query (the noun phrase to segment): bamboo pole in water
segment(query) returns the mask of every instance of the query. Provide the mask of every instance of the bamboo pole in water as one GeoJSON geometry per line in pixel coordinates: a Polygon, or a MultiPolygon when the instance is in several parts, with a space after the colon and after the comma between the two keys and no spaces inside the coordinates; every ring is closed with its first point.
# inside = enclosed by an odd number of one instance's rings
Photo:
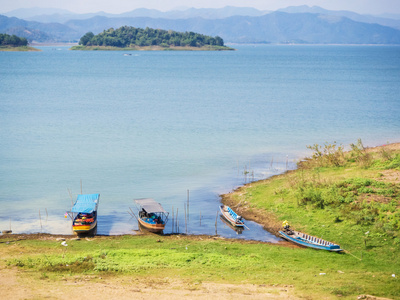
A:
{"type": "Polygon", "coordinates": [[[41,217],[40,208],[39,210],[39,217],[41,229],[42,232],[42,224],[41,217]]]}
{"type": "Polygon", "coordinates": [[[185,204],[184,206],[185,220],[185,232],[187,235],[187,210],[185,204]]]}
{"type": "Polygon", "coordinates": [[[130,216],[133,217],[132,213],[129,211],[127,211],[130,216]]]}
{"type": "Polygon", "coordinates": [[[218,214],[218,210],[217,212],[215,222],[215,235],[217,235],[217,224],[218,214]]]}
{"type": "Polygon", "coordinates": [[[138,219],[130,207],[129,208],[132,214],[136,219],[138,222],[139,220],[138,219]]]}
{"type": "Polygon", "coordinates": [[[174,208],[172,205],[172,218],[171,222],[172,226],[172,233],[174,233],[174,208]]]}
{"type": "Polygon", "coordinates": [[[179,226],[178,213],[178,209],[177,207],[176,216],[176,233],[179,233],[179,226]]]}
{"type": "Polygon", "coordinates": [[[73,201],[72,194],[69,188],[68,189],[69,195],[71,199],[71,203],[73,207],[74,204],[73,201]]]}
{"type": "Polygon", "coordinates": [[[187,216],[189,222],[189,188],[187,191],[187,216]]]}

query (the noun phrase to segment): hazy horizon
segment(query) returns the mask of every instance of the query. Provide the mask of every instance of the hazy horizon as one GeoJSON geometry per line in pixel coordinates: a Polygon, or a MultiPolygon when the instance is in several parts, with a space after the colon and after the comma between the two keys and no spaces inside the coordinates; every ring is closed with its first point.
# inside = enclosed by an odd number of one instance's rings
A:
{"type": "Polygon", "coordinates": [[[330,10],[345,10],[363,14],[379,15],[380,14],[400,14],[400,0],[354,0],[350,1],[346,0],[329,1],[325,0],[212,0],[170,0],[166,1],[150,0],[140,0],[136,1],[126,0],[72,0],[68,1],[60,0],[17,0],[13,1],[5,0],[0,0],[0,13],[7,13],[16,9],[31,8],[47,8],[64,9],[76,13],[96,13],[101,11],[109,13],[121,13],[130,11],[140,8],[156,9],[162,11],[166,11],[185,8],[222,8],[227,6],[244,7],[252,7],[261,10],[270,10],[272,11],[290,6],[296,6],[307,5],[311,7],[316,6],[330,10]]]}

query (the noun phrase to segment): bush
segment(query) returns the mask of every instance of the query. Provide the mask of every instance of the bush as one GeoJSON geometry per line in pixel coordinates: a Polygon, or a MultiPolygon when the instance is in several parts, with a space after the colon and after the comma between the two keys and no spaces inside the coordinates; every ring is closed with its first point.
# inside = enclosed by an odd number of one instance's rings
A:
{"type": "Polygon", "coordinates": [[[337,146],[336,142],[333,142],[333,144],[326,143],[322,146],[315,144],[312,146],[307,146],[308,149],[313,150],[312,157],[305,162],[301,163],[308,168],[317,167],[343,166],[345,163],[343,148],[343,146],[337,146]]]}
{"type": "Polygon", "coordinates": [[[364,167],[368,167],[370,166],[372,162],[372,158],[371,154],[367,152],[361,140],[362,139],[358,139],[357,144],[350,144],[351,147],[350,158],[359,163],[364,167]]]}

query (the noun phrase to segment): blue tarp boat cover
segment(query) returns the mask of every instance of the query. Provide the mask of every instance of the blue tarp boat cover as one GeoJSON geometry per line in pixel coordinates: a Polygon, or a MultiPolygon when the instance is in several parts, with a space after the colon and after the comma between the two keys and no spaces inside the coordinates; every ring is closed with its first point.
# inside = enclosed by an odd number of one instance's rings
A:
{"type": "Polygon", "coordinates": [[[98,201],[99,201],[100,194],[84,194],[82,195],[78,195],[77,199],[71,211],[75,213],[91,213],[95,210],[97,210],[98,201]]]}

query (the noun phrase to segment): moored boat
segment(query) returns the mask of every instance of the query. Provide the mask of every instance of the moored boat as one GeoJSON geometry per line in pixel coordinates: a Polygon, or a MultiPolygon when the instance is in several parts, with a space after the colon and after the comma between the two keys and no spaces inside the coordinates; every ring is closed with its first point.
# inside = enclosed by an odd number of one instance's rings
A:
{"type": "Polygon", "coordinates": [[[232,226],[237,227],[241,227],[241,228],[245,227],[244,222],[241,216],[237,215],[230,207],[225,205],[221,205],[220,208],[221,213],[222,215],[232,226]]]}
{"type": "Polygon", "coordinates": [[[74,233],[78,234],[87,233],[95,233],[97,228],[97,212],[100,194],[85,194],[83,195],[78,195],[77,199],[72,208],[71,211],[73,215],[76,213],[76,215],[73,219],[72,228],[74,233]]]}
{"type": "Polygon", "coordinates": [[[301,246],[317,249],[330,251],[334,252],[338,252],[343,251],[340,246],[336,244],[322,239],[317,237],[313,236],[297,231],[290,229],[290,228],[286,220],[284,223],[284,229],[281,231],[279,231],[280,235],[285,239],[301,246]]]}
{"type": "Polygon", "coordinates": [[[138,222],[140,226],[145,229],[151,232],[156,233],[162,233],[168,220],[169,213],[164,210],[160,203],[157,203],[154,199],[148,198],[138,199],[134,201],[140,206],[138,222]]]}

